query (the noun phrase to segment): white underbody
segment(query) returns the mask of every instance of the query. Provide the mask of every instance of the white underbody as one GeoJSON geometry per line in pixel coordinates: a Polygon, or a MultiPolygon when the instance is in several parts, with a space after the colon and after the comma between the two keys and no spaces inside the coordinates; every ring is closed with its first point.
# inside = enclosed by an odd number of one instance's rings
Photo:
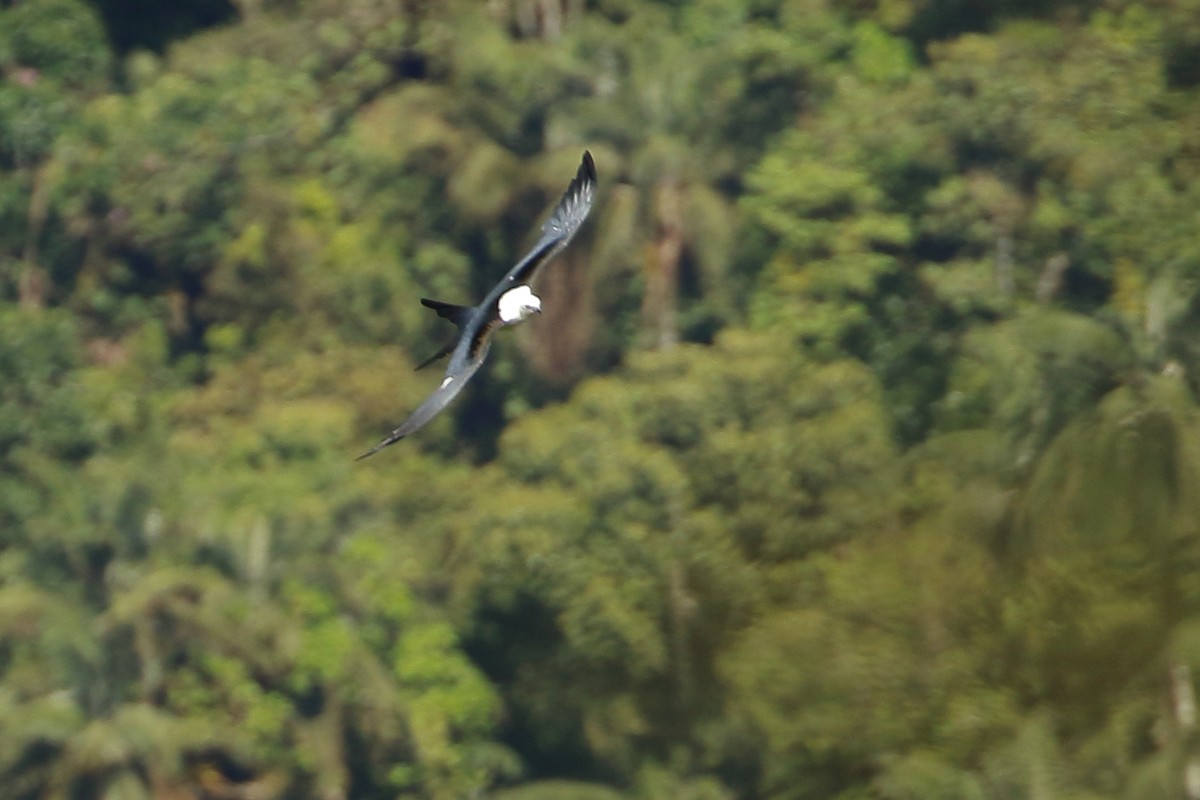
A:
{"type": "Polygon", "coordinates": [[[510,289],[502,294],[498,301],[498,315],[501,322],[505,324],[512,324],[522,321],[532,314],[541,312],[541,300],[532,291],[529,286],[523,284],[510,289]]]}

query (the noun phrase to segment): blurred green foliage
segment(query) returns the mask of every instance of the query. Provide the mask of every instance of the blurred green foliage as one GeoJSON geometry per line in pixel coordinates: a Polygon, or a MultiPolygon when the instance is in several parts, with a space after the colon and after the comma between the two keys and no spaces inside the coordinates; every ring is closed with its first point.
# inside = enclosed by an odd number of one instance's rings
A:
{"type": "Polygon", "coordinates": [[[794,0],[253,0],[183,3],[174,16],[116,0],[0,2],[0,795],[20,800],[169,798],[791,800],[1179,798],[1196,795],[1195,671],[1200,668],[1200,211],[1200,8],[1193,0],[1008,3],[794,0]],[[602,187],[586,229],[539,281],[547,313],[506,335],[465,397],[419,436],[363,465],[349,459],[424,398],[435,378],[412,370],[450,331],[416,299],[477,300],[527,243],[586,146],[595,153],[602,187]]]}

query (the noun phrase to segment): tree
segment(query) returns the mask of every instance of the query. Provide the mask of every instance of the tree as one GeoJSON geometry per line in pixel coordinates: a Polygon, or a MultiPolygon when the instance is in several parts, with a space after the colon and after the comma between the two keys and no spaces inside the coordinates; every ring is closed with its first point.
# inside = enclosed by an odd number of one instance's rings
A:
{"type": "Polygon", "coordinates": [[[51,170],[45,165],[56,138],[74,124],[80,105],[107,88],[111,57],[100,21],[91,7],[75,0],[54,0],[40,3],[24,3],[0,10],[0,73],[5,79],[0,85],[0,264],[17,276],[15,289],[20,305],[40,308],[52,292],[51,283],[60,271],[70,270],[70,261],[57,251],[62,231],[48,201],[51,170]]]}
{"type": "Polygon", "coordinates": [[[635,359],[624,378],[585,382],[570,405],[518,423],[502,440],[497,472],[466,519],[473,536],[461,546],[479,580],[467,586],[474,629],[470,649],[480,654],[487,672],[508,686],[515,716],[511,734],[535,762],[580,750],[594,754],[606,768],[629,777],[645,764],[645,750],[677,751],[684,774],[700,773],[726,757],[721,734],[723,683],[715,676],[716,660],[755,614],[808,586],[812,558],[888,523],[878,501],[889,480],[890,446],[872,394],[870,377],[848,363],[816,368],[767,337],[720,338],[715,349],[683,347],[635,359]]]}

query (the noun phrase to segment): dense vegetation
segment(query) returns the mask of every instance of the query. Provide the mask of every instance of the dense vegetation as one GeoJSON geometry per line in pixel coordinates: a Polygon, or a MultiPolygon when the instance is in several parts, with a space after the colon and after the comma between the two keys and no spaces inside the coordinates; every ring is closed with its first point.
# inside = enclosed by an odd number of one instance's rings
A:
{"type": "Polygon", "coordinates": [[[171,4],[70,0],[0,0],[0,797],[18,800],[233,798],[584,800],[1200,798],[1194,687],[1200,660],[1200,16],[1197,0],[879,0],[249,0],[171,4]],[[500,339],[485,370],[443,419],[366,463],[351,463],[430,391],[438,374],[411,370],[448,331],[416,298],[475,299],[512,263],[587,148],[595,154],[603,187],[585,231],[541,279],[546,314],[500,339]]]}

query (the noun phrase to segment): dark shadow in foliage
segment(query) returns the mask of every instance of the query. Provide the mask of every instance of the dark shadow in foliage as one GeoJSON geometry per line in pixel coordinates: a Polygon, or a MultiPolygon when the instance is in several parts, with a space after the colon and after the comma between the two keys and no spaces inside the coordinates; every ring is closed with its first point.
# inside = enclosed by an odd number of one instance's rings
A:
{"type": "Polygon", "coordinates": [[[168,3],[157,0],[92,0],[92,4],[102,16],[114,48],[121,54],[140,48],[162,52],[170,42],[200,30],[233,21],[237,15],[235,7],[229,0],[176,0],[168,3]]]}
{"type": "Polygon", "coordinates": [[[1192,41],[1170,48],[1167,63],[1167,77],[1170,88],[1177,90],[1188,90],[1200,85],[1200,41],[1192,41]]]}
{"type": "MultiPolygon", "coordinates": [[[[511,687],[520,683],[522,665],[544,660],[563,647],[564,639],[551,610],[533,596],[523,592],[506,604],[484,604],[476,616],[474,628],[463,640],[464,651],[494,685],[511,687]]],[[[500,741],[520,755],[528,773],[548,778],[567,777],[577,780],[609,780],[615,777],[603,771],[588,747],[583,735],[582,719],[566,708],[557,718],[558,725],[546,725],[546,714],[536,716],[528,713],[525,702],[509,702],[505,718],[498,733],[500,741]]]]}
{"type": "Polygon", "coordinates": [[[950,39],[966,33],[979,33],[993,31],[1006,19],[1073,17],[1081,19],[1086,18],[1101,3],[1076,0],[1004,0],[997,2],[986,0],[933,0],[922,4],[904,34],[921,48],[933,41],[950,39]]]}

